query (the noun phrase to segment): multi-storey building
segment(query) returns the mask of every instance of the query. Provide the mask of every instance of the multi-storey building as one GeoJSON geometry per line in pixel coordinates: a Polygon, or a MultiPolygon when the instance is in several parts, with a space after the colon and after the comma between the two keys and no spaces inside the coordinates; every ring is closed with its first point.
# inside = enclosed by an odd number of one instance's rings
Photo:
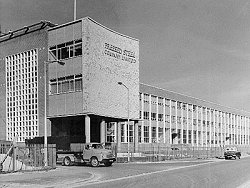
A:
{"type": "Polygon", "coordinates": [[[46,61],[48,56],[48,38],[47,29],[56,25],[46,21],[41,21],[41,22],[1,35],[0,40],[0,93],[1,91],[0,100],[0,139],[12,141],[17,134],[18,136],[18,142],[23,142],[27,138],[32,138],[39,135],[43,135],[44,131],[43,127],[44,121],[44,65],[44,61],[46,61]]]}
{"type": "Polygon", "coordinates": [[[180,94],[144,84],[140,84],[140,119],[143,119],[139,124],[139,137],[138,142],[141,143],[189,144],[191,146],[199,146],[214,147],[228,145],[249,145],[250,113],[244,111],[223,106],[213,103],[180,94]]]}
{"type": "Polygon", "coordinates": [[[62,136],[83,137],[85,142],[106,142],[117,143],[118,152],[127,147],[128,142],[136,149],[141,145],[149,145],[153,143],[161,145],[180,144],[187,144],[191,146],[205,146],[209,147],[222,146],[229,144],[244,145],[249,145],[250,113],[216,104],[151,86],[139,83],[139,41],[135,39],[113,31],[87,17],[68,23],[46,29],[48,25],[43,22],[37,25],[38,29],[32,32],[31,27],[27,27],[17,32],[3,36],[0,41],[1,55],[0,90],[3,94],[0,108],[2,116],[1,129],[0,133],[4,133],[0,139],[12,140],[17,133],[19,136],[19,142],[23,142],[27,138],[33,138],[37,136],[43,136],[44,130],[44,76],[47,76],[47,109],[48,135],[55,136],[62,136]],[[128,115],[130,120],[129,126],[127,126],[128,115]],[[46,63],[46,71],[44,71],[44,63],[46,63]],[[64,63],[59,65],[58,60],[64,63]]]}

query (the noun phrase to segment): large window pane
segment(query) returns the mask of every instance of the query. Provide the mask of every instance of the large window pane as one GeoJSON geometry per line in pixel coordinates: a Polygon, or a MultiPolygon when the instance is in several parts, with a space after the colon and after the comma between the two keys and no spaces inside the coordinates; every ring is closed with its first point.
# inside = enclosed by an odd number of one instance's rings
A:
{"type": "Polygon", "coordinates": [[[50,90],[51,94],[56,94],[57,92],[57,83],[51,83],[51,85],[49,86],[51,86],[50,90]]]}
{"type": "Polygon", "coordinates": [[[75,45],[75,56],[83,55],[82,54],[82,43],[78,43],[80,44],[75,45]]]}
{"type": "Polygon", "coordinates": [[[79,79],[75,80],[75,91],[81,91],[82,89],[82,79],[79,79]]]}
{"type": "Polygon", "coordinates": [[[68,81],[64,81],[62,84],[62,92],[68,92],[69,90],[69,82],[68,81]]]}
{"type": "Polygon", "coordinates": [[[63,48],[62,48],[61,52],[62,52],[61,56],[63,56],[60,58],[65,59],[69,58],[69,47],[65,47],[63,48]]]}

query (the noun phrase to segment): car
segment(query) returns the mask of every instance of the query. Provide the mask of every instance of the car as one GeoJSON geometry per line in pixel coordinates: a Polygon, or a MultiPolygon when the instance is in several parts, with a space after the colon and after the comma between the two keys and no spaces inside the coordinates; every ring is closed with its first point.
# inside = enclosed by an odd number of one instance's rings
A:
{"type": "Polygon", "coordinates": [[[227,147],[225,150],[224,155],[225,159],[232,159],[232,158],[236,159],[238,157],[240,160],[241,154],[241,152],[236,149],[238,148],[234,147],[227,147]]]}

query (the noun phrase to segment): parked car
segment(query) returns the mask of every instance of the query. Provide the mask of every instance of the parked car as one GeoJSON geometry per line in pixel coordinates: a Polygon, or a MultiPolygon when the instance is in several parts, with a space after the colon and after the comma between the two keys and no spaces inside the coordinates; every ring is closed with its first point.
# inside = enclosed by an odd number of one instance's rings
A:
{"type": "Polygon", "coordinates": [[[234,147],[227,147],[225,150],[224,155],[225,159],[232,159],[232,158],[236,159],[238,157],[240,160],[241,154],[241,152],[236,149],[238,148],[234,147]]]}

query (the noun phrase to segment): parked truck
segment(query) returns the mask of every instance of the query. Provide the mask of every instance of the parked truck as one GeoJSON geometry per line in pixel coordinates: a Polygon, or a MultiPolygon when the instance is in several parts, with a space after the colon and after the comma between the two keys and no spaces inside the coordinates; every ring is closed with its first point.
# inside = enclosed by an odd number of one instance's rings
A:
{"type": "MultiPolygon", "coordinates": [[[[92,143],[85,143],[85,139],[83,137],[79,137],[73,136],[75,137],[65,136],[60,136],[54,137],[56,136],[51,136],[49,137],[48,138],[48,144],[55,144],[56,146],[56,155],[57,163],[59,163],[63,165],[68,166],[76,164],[89,164],[94,167],[96,167],[103,164],[106,166],[112,166],[113,162],[117,161],[116,160],[115,155],[114,155],[112,150],[111,149],[107,144],[94,142],[92,143]]],[[[26,145],[39,144],[43,144],[44,142],[44,137],[36,137],[32,139],[30,139],[25,141],[26,145]]]]}
{"type": "Polygon", "coordinates": [[[70,148],[71,147],[70,151],[57,151],[57,162],[62,164],[63,165],[68,166],[76,164],[89,164],[94,167],[98,167],[99,165],[103,164],[106,166],[111,166],[116,160],[115,156],[114,155],[110,149],[106,148],[104,144],[98,143],[87,143],[83,144],[77,143],[74,143],[70,144],[70,148]]]}

